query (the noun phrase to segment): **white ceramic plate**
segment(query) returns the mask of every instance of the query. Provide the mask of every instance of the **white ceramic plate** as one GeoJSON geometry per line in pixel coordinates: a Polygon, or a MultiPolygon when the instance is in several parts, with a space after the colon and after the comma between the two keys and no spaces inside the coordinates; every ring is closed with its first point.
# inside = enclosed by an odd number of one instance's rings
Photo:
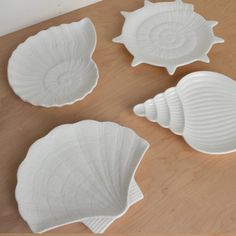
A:
{"type": "Polygon", "coordinates": [[[139,116],[144,116],[151,121],[158,122],[161,126],[170,128],[175,133],[183,136],[187,143],[193,148],[204,153],[215,154],[221,154],[236,151],[236,82],[228,77],[220,73],[204,71],[199,71],[187,75],[174,87],[168,89],[163,93],[159,94],[152,99],[147,100],[145,103],[134,106],[134,112],[139,116]]]}
{"type": "Polygon", "coordinates": [[[96,33],[94,25],[89,18],[84,18],[83,20],[69,24],[64,24],[44,30],[35,35],[30,37],[23,43],[19,45],[10,58],[8,66],[8,77],[9,83],[14,91],[21,99],[34,105],[38,105],[46,107],[58,107],[70,104],[83,99],[87,95],[95,88],[98,78],[98,69],[95,63],[92,59],[92,55],[96,45],[96,33]]]}
{"type": "Polygon", "coordinates": [[[209,62],[209,59],[207,55],[213,45],[213,44],[225,42],[224,40],[214,35],[213,28],[217,23],[216,21],[207,21],[201,16],[193,11],[193,6],[190,4],[186,4],[179,0],[172,2],[164,2],[152,3],[146,0],[144,7],[133,12],[120,12],[124,15],[125,19],[121,35],[113,39],[113,42],[122,43],[134,57],[132,64],[132,66],[136,66],[142,63],[147,63],[152,65],[165,67],[170,74],[174,74],[177,67],[197,61],[209,62]]]}
{"type": "Polygon", "coordinates": [[[44,137],[35,142],[30,148],[26,157],[20,166],[17,175],[16,199],[21,216],[25,219],[33,232],[43,232],[64,225],[75,222],[82,222],[86,225],[95,233],[102,233],[116,219],[125,213],[131,205],[143,198],[142,193],[135,181],[134,175],[139,164],[149,146],[147,142],[130,129],[111,122],[100,122],[88,120],[72,124],[68,124],[57,127],[44,137]]]}

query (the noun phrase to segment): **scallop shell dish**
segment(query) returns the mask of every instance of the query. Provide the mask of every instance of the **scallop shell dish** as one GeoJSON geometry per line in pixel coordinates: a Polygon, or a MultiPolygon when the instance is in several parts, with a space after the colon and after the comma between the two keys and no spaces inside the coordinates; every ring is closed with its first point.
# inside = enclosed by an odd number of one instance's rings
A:
{"type": "Polygon", "coordinates": [[[208,53],[214,44],[223,43],[223,39],[214,35],[213,28],[217,23],[216,21],[207,21],[200,15],[193,10],[193,5],[184,3],[180,0],[177,0],[173,2],[163,2],[153,3],[147,0],[145,0],[144,7],[132,12],[121,12],[125,19],[121,35],[113,39],[113,42],[124,44],[127,49],[134,57],[132,62],[132,66],[136,66],[142,63],[165,67],[167,69],[168,73],[172,75],[178,67],[197,61],[209,62],[208,53]]]}
{"type": "Polygon", "coordinates": [[[132,130],[112,122],[99,122],[90,120],[86,120],[73,124],[62,125],[52,130],[49,134],[35,142],[30,148],[25,159],[21,164],[18,170],[17,177],[16,198],[20,214],[28,224],[34,233],[44,232],[57,227],[71,223],[78,222],[82,222],[95,233],[103,233],[112,222],[123,215],[128,209],[132,205],[144,197],[136,182],[134,176],[140,162],[149,146],[148,142],[140,137],[132,130]]]}
{"type": "Polygon", "coordinates": [[[8,69],[8,77],[9,83],[14,91],[21,99],[34,105],[38,105],[46,107],[59,107],[65,105],[71,104],[82,99],[94,89],[97,83],[98,77],[98,69],[95,63],[92,59],[92,55],[96,45],[96,33],[94,25],[89,18],[85,18],[79,22],[54,26],[46,30],[41,31],[35,35],[28,38],[24,43],[20,44],[14,52],[9,60],[8,69]]]}
{"type": "Polygon", "coordinates": [[[214,72],[201,71],[192,73],[184,77],[176,86],[168,89],[163,93],[161,93],[143,103],[139,104],[134,107],[134,113],[139,116],[144,117],[153,122],[158,122],[162,127],[169,128],[174,134],[182,135],[186,142],[193,148],[201,152],[212,154],[221,154],[236,151],[236,82],[230,78],[222,74],[214,72]]]}

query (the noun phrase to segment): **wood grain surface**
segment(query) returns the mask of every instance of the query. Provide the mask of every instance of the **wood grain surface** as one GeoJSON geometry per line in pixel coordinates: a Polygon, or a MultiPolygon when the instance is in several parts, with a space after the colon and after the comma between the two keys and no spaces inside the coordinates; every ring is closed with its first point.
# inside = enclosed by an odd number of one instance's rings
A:
{"type": "MultiPolygon", "coordinates": [[[[174,76],[169,76],[165,69],[143,64],[133,69],[130,65],[132,57],[122,45],[111,43],[112,38],[120,34],[124,18],[118,13],[122,10],[130,11],[143,6],[143,0],[105,0],[102,2],[50,20],[0,38],[0,204],[0,233],[26,233],[31,231],[19,215],[14,195],[16,183],[16,172],[19,165],[25,157],[28,149],[32,143],[60,124],[71,123],[86,119],[93,119],[101,121],[113,121],[133,129],[141,136],[145,138],[150,142],[151,146],[136,174],[136,178],[145,196],[144,200],[134,205],[124,216],[113,223],[106,233],[156,233],[163,234],[176,233],[194,234],[231,233],[236,235],[236,153],[225,155],[215,156],[202,154],[191,149],[181,137],[177,136],[156,124],[135,116],[132,111],[133,106],[176,84],[185,75],[196,70],[208,70],[220,72],[236,79],[236,0],[192,0],[186,1],[193,3],[197,12],[201,14],[208,20],[216,20],[220,23],[215,29],[216,35],[225,39],[225,44],[215,45],[209,54],[211,62],[209,64],[197,62],[178,69],[174,76]],[[27,37],[51,26],[78,21],[85,17],[90,17],[96,26],[98,37],[98,42],[94,57],[100,71],[100,78],[97,86],[93,93],[80,102],[61,108],[42,108],[33,106],[22,101],[13,92],[10,88],[7,81],[7,64],[9,57],[18,44],[24,41],[27,37]]],[[[68,233],[91,232],[81,223],[76,223],[50,231],[50,233],[64,232],[68,233]]]]}

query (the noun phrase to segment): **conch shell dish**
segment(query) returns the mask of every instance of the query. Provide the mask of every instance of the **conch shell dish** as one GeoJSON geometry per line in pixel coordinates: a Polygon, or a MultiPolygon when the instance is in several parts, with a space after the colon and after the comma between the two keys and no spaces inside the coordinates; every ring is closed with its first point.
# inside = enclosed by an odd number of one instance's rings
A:
{"type": "Polygon", "coordinates": [[[219,154],[232,152],[236,150],[236,82],[230,78],[220,73],[205,71],[200,71],[189,74],[180,80],[176,87],[172,87],[141,104],[136,105],[134,108],[134,113],[139,116],[145,117],[150,121],[159,123],[163,127],[168,128],[174,133],[178,135],[182,135],[185,140],[190,146],[199,151],[212,154],[219,154]]]}

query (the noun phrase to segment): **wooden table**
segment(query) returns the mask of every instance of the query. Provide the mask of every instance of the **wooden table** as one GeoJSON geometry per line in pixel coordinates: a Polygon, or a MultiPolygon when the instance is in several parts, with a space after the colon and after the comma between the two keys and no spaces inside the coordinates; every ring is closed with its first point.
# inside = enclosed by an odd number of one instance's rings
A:
{"type": "MultiPolygon", "coordinates": [[[[202,70],[218,71],[236,79],[236,0],[195,0],[187,1],[195,4],[195,10],[210,20],[216,20],[220,22],[215,29],[215,34],[225,39],[225,44],[215,45],[209,55],[211,60],[210,64],[198,62],[178,69],[174,76],[169,76],[165,69],[147,65],[141,65],[135,68],[130,67],[132,57],[123,46],[111,42],[112,38],[119,35],[124,19],[119,13],[122,10],[131,11],[144,5],[142,0],[104,0],[103,2],[72,12],[0,38],[0,164],[0,232],[30,232],[29,228],[19,215],[14,195],[17,168],[24,158],[30,145],[39,138],[45,135],[52,129],[60,124],[71,123],[86,119],[93,119],[101,121],[110,120],[131,128],[150,142],[151,146],[136,174],[136,178],[145,196],[144,200],[136,204],[121,218],[114,222],[107,232],[112,233],[236,233],[236,153],[218,156],[205,155],[191,149],[181,137],[177,136],[156,124],[135,116],[132,111],[133,106],[176,84],[181,77],[193,71],[202,70]],[[92,94],[82,101],[70,106],[48,109],[33,106],[22,101],[16,96],[10,88],[7,81],[7,63],[10,55],[19,43],[23,42],[27,37],[51,26],[77,21],[87,16],[91,18],[97,28],[98,42],[94,58],[100,70],[100,77],[98,85],[92,94]]],[[[52,230],[51,232],[90,232],[85,226],[78,223],[52,230]]]]}

